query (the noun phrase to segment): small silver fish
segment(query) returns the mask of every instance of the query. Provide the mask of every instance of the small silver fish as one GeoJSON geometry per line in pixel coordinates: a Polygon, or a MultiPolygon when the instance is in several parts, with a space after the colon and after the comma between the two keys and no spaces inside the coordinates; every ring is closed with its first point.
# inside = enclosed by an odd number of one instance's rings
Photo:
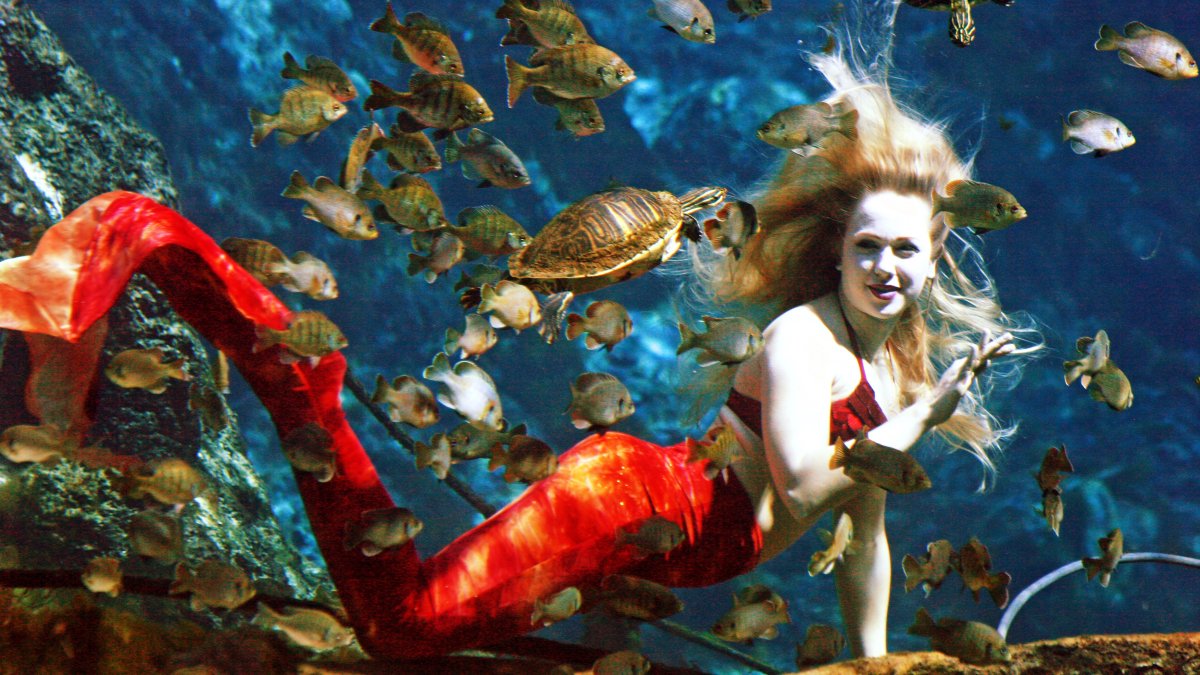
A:
{"type": "Polygon", "coordinates": [[[531,617],[531,625],[548,626],[552,624],[569,618],[579,610],[582,604],[582,595],[577,587],[571,586],[543,599],[539,598],[535,602],[535,607],[531,617]]]}
{"type": "Polygon", "coordinates": [[[450,443],[446,434],[439,433],[433,435],[429,443],[417,442],[414,449],[416,469],[430,468],[439,480],[444,480],[448,473],[452,460],[450,443]]]}
{"type": "Polygon", "coordinates": [[[423,530],[423,523],[411,510],[401,507],[365,510],[357,520],[346,523],[345,530],[344,549],[351,550],[361,547],[361,552],[368,557],[376,556],[384,551],[405,545],[423,530]]]}
{"type": "Polygon", "coordinates": [[[648,16],[662,22],[666,28],[690,41],[709,44],[715,43],[716,39],[714,21],[711,13],[701,0],[653,0],[653,6],[648,12],[648,16]]]}
{"type": "Polygon", "coordinates": [[[256,590],[246,573],[234,566],[214,559],[206,559],[194,571],[180,562],[175,568],[175,579],[167,590],[170,595],[191,592],[190,604],[193,610],[198,611],[211,607],[235,609],[256,596],[256,590]]]}
{"type": "Polygon", "coordinates": [[[571,313],[567,317],[567,340],[573,340],[586,333],[585,346],[591,351],[602,347],[609,351],[618,343],[630,335],[633,329],[632,321],[626,308],[619,303],[609,300],[600,300],[589,305],[584,315],[571,313]]]}
{"type": "Polygon", "coordinates": [[[853,523],[848,513],[843,512],[840,516],[833,534],[821,529],[822,538],[828,547],[813,554],[808,569],[809,575],[828,574],[833,570],[835,563],[842,559],[853,539],[853,523]]]}
{"type": "Polygon", "coordinates": [[[292,642],[302,647],[315,650],[326,650],[348,645],[354,640],[355,634],[352,630],[342,625],[336,618],[325,612],[317,609],[297,607],[286,607],[279,613],[260,601],[253,622],[269,629],[276,629],[283,633],[292,642]]]}
{"type": "Polygon", "coordinates": [[[475,358],[489,351],[498,341],[497,333],[485,317],[479,314],[469,314],[465,316],[466,325],[462,333],[453,328],[448,328],[445,335],[444,351],[450,355],[457,349],[461,349],[460,359],[475,358]]]}
{"type": "Polygon", "coordinates": [[[489,320],[495,328],[509,327],[518,332],[537,324],[542,320],[542,313],[536,297],[527,287],[509,280],[503,280],[494,285],[484,284],[479,291],[481,299],[477,311],[481,314],[490,313],[489,320]]]}
{"type": "Polygon", "coordinates": [[[446,353],[439,352],[431,365],[424,370],[423,378],[438,382],[443,386],[436,399],[444,405],[453,409],[474,427],[499,431],[504,429],[502,404],[494,382],[482,368],[470,361],[460,361],[451,369],[446,353]]]}
{"type": "Polygon", "coordinates": [[[596,430],[610,427],[633,414],[636,409],[627,387],[615,376],[607,373],[595,372],[585,372],[578,376],[570,386],[572,399],[568,409],[575,428],[596,430]]]}
{"type": "Polygon", "coordinates": [[[1062,141],[1070,141],[1071,150],[1077,154],[1091,154],[1097,158],[1132,146],[1136,141],[1135,137],[1121,121],[1107,114],[1085,109],[1071,112],[1062,122],[1062,141]]]}
{"type": "Polygon", "coordinates": [[[98,557],[89,561],[81,576],[84,586],[93,593],[103,593],[116,598],[121,592],[123,585],[123,577],[120,567],[120,561],[112,557],[98,557]]]}
{"type": "Polygon", "coordinates": [[[420,255],[416,253],[410,253],[408,257],[409,261],[407,272],[411,277],[420,273],[427,283],[433,284],[438,277],[449,271],[463,259],[465,248],[462,241],[450,231],[442,231],[435,234],[431,242],[428,255],[420,255]]]}
{"type": "Polygon", "coordinates": [[[697,362],[703,367],[719,364],[730,366],[742,362],[756,354],[763,347],[763,338],[761,330],[749,320],[741,317],[730,317],[722,318],[706,316],[701,318],[708,330],[703,333],[697,333],[684,323],[679,323],[680,343],[677,349],[677,356],[693,349],[700,349],[701,353],[697,362]]]}
{"type": "Polygon", "coordinates": [[[310,422],[291,431],[282,441],[282,451],[289,462],[296,470],[313,474],[317,481],[322,483],[330,481],[336,473],[336,456],[333,450],[333,438],[318,422],[310,422]]]}
{"type": "Polygon", "coordinates": [[[378,237],[378,231],[374,218],[366,204],[356,194],[350,193],[325,176],[319,176],[311,186],[307,182],[299,171],[293,171],[288,188],[283,191],[282,196],[305,201],[306,205],[302,210],[302,215],[306,218],[319,222],[343,238],[355,240],[371,240],[378,237]]]}
{"type": "Polygon", "coordinates": [[[371,398],[372,403],[386,403],[390,419],[395,422],[408,424],[416,428],[425,428],[437,422],[440,416],[433,393],[424,385],[411,376],[406,375],[395,378],[390,385],[382,375],[377,375],[375,390],[371,398]]]}
{"type": "Polygon", "coordinates": [[[1097,51],[1107,51],[1116,50],[1121,61],[1130,66],[1141,69],[1163,78],[1171,80],[1195,78],[1200,72],[1193,57],[1180,40],[1163,31],[1151,28],[1137,21],[1124,25],[1124,37],[1108,25],[1102,25],[1099,38],[1094,46],[1097,51]]]}
{"type": "Polygon", "coordinates": [[[740,259],[742,250],[759,230],[756,210],[752,204],[740,200],[727,202],[715,213],[713,218],[706,220],[703,227],[705,235],[712,244],[714,251],[718,253],[731,252],[735,259],[740,259]]]}
{"type": "Polygon", "coordinates": [[[448,163],[462,162],[463,176],[470,180],[480,181],[478,187],[498,186],[507,189],[515,189],[528,186],[531,181],[528,172],[518,156],[505,144],[499,139],[477,128],[473,128],[469,132],[465,143],[458,139],[457,134],[452,132],[447,139],[445,149],[445,158],[448,163]]]}

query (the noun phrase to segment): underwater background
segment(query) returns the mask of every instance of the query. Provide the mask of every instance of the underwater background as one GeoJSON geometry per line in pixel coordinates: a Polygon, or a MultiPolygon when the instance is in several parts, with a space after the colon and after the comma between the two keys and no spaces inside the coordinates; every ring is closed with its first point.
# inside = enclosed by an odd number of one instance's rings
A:
{"type": "MultiPolygon", "coordinates": [[[[989,491],[977,493],[982,470],[973,458],[928,447],[917,453],[934,480],[934,490],[889,498],[889,536],[894,564],[890,650],[926,649],[927,641],[904,633],[917,608],[995,624],[1001,613],[986,597],[978,604],[952,580],[927,598],[904,591],[899,558],[943,537],[958,546],[977,535],[991,550],[994,569],[1012,573],[1014,594],[1052,568],[1098,552],[1096,540],[1115,527],[1123,528],[1127,550],[1200,555],[1200,498],[1193,497],[1200,470],[1200,348],[1200,233],[1196,116],[1200,108],[1200,81],[1163,81],[1093,49],[1099,26],[1142,21],[1200,49],[1200,16],[1189,4],[1162,0],[1019,0],[1009,8],[987,3],[974,8],[979,37],[966,49],[950,44],[944,13],[899,7],[894,56],[898,96],[924,113],[947,119],[960,154],[976,151],[976,177],[1012,191],[1031,214],[1027,220],[982,238],[982,250],[1006,310],[1028,312],[1040,323],[1048,347],[1015,387],[992,397],[993,412],[1020,425],[989,491]],[[1075,357],[1074,340],[1104,328],[1113,340],[1112,357],[1134,384],[1135,406],[1118,413],[1062,382],[1061,361],[1075,357]],[[1121,118],[1139,140],[1132,148],[1100,159],[1073,154],[1061,139],[1061,116],[1085,107],[1121,118]],[[1048,446],[1066,444],[1076,469],[1064,482],[1065,520],[1057,538],[1035,511],[1041,495],[1032,476],[1048,446]]],[[[391,37],[366,29],[383,12],[384,2],[239,0],[127,1],[104,3],[34,0],[26,2],[58,35],[72,57],[163,143],[179,191],[180,211],[218,241],[230,236],[267,239],[288,251],[307,250],[330,263],[342,297],[323,304],[286,294],[288,305],[325,311],[348,336],[347,360],[360,381],[420,372],[443,345],[445,329],[463,327],[452,273],[432,284],[406,274],[408,242],[389,230],[372,242],[345,241],[299,215],[299,203],[280,196],[291,172],[335,177],[354,133],[372,119],[360,106],[371,78],[402,90],[412,68],[391,58],[391,37]],[[361,93],[346,115],[309,144],[249,146],[248,107],[273,110],[288,82],[279,77],[283,52],[329,56],[349,73],[361,93]]],[[[648,0],[578,1],[575,8],[596,40],[620,54],[639,76],[635,83],[599,102],[608,130],[578,141],[554,129],[555,112],[526,98],[506,109],[504,55],[524,61],[528,48],[498,46],[507,26],[493,16],[498,2],[396,2],[397,14],[420,10],[446,23],[464,58],[468,80],[488,100],[497,118],[485,127],[521,156],[534,182],[524,189],[477,188],[452,165],[425,176],[434,185],[450,217],[469,205],[496,204],[533,232],[567,204],[612,182],[679,193],[697,185],[720,184],[743,196],[771,171],[783,153],[755,139],[754,130],[780,107],[815,101],[828,91],[802,56],[826,41],[821,28],[844,10],[830,0],[777,0],[771,13],[741,24],[718,2],[708,3],[717,21],[716,45],[685,42],[645,16],[648,0]]],[[[681,398],[675,391],[676,277],[654,274],[579,299],[576,312],[595,299],[611,298],[630,308],[635,332],[611,352],[589,352],[577,341],[544,345],[535,331],[507,332],[481,362],[499,385],[507,418],[563,452],[584,436],[567,418],[568,382],[585,369],[612,372],[629,386],[639,411],[616,429],[666,444],[701,432],[680,422],[681,398]]],[[[1200,599],[1193,570],[1147,565],[1121,566],[1106,590],[1076,574],[1042,592],[1021,612],[1009,635],[1010,643],[1089,633],[1175,632],[1200,629],[1200,599]]],[[[793,645],[810,622],[840,623],[832,576],[808,577],[807,558],[822,545],[812,532],[783,554],[745,577],[713,588],[679,590],[687,608],[674,620],[705,631],[728,606],[729,593],[751,582],[767,583],[785,597],[793,620],[774,642],[758,641],[750,651],[779,666],[793,662],[793,645]]],[[[392,440],[361,406],[345,397],[346,412],[398,504],[413,508],[426,523],[417,545],[424,557],[482,519],[392,440]]],[[[295,487],[268,416],[250,391],[235,381],[231,398],[253,462],[268,484],[273,510],[301,549],[319,562],[295,487]]],[[[716,671],[730,666],[648,627],[642,630],[646,655],[716,671]]],[[[454,469],[493,503],[503,504],[521,491],[476,461],[454,469]]],[[[558,639],[578,639],[581,621],[576,619],[545,632],[558,639]]],[[[422,439],[459,421],[445,410],[441,425],[413,434],[422,439]]],[[[395,113],[373,115],[386,128],[395,113]]],[[[377,158],[371,171],[390,176],[377,158]]]]}

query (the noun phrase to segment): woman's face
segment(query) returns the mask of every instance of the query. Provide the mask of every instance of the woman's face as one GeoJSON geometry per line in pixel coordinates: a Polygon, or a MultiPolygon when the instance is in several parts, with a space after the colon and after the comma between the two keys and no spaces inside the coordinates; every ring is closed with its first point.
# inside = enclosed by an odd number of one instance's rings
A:
{"type": "Polygon", "coordinates": [[[842,245],[840,264],[842,294],[854,308],[873,317],[884,320],[898,317],[909,304],[915,303],[925,284],[937,271],[932,257],[933,245],[931,238],[931,204],[926,198],[887,191],[866,194],[852,215],[842,245]]]}

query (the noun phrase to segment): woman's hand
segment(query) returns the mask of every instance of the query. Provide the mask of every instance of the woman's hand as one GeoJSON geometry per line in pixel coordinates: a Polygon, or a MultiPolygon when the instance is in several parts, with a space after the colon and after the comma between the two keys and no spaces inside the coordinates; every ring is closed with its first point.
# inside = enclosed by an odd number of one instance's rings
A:
{"type": "Polygon", "coordinates": [[[927,423],[930,428],[948,420],[954,413],[962,397],[968,390],[978,374],[982,373],[992,359],[1015,352],[1012,334],[1007,332],[995,338],[985,333],[979,345],[972,346],[970,354],[956,360],[947,368],[929,396],[930,410],[927,423]]]}

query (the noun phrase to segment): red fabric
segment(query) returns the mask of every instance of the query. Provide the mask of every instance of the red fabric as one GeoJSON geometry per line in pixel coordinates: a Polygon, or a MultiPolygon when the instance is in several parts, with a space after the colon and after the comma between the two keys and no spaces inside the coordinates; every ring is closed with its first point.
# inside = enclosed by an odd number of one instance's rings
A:
{"type": "MultiPolygon", "coordinates": [[[[873,428],[885,422],[887,418],[876,400],[873,389],[864,376],[851,395],[844,399],[832,402],[831,409],[829,442],[832,444],[838,437],[847,442],[856,438],[859,430],[865,427],[873,428]]],[[[763,434],[762,425],[762,404],[757,400],[749,397],[736,390],[731,390],[726,405],[753,431],[761,438],[763,434]]]]}
{"type": "Polygon", "coordinates": [[[747,494],[734,477],[709,481],[702,476],[702,463],[687,464],[687,444],[664,448],[615,432],[588,438],[560,458],[558,473],[532,486],[514,502],[422,564],[412,543],[372,558],[343,548],[344,527],[364,511],[394,506],[372,464],[346,420],[339,399],[347,362],[340,352],[325,356],[314,369],[304,362],[282,365],[277,348],[254,354],[255,326],[285,327],[292,313],[245,270],[236,265],[205,233],[177,213],[139,194],[115,191],[92,199],[47,231],[33,255],[0,262],[0,326],[75,341],[110,308],[134,272],[144,273],[162,290],[178,313],[227,355],[269,411],[280,437],[307,423],[317,421],[333,436],[338,472],[330,482],[318,483],[310,474],[296,474],[298,488],[324,559],[362,646],[375,656],[397,658],[430,656],[497,641],[529,631],[534,599],[567,586],[596,583],[607,573],[639,571],[653,579],[679,585],[703,585],[734,576],[754,567],[762,541],[747,494]],[[632,530],[656,513],[683,526],[688,541],[670,555],[645,558],[632,546],[616,544],[620,528],[632,530]]]}

